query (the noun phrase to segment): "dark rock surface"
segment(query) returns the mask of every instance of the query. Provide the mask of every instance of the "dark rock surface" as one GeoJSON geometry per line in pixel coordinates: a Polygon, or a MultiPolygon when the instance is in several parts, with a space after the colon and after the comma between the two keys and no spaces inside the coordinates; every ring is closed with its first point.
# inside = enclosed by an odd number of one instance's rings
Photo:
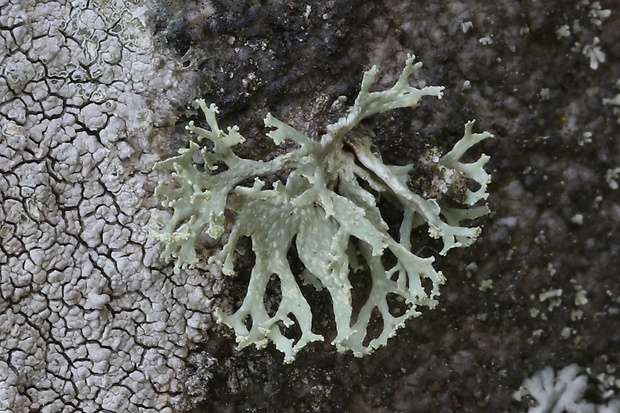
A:
{"type": "MultiPolygon", "coordinates": [[[[476,118],[476,131],[491,131],[496,139],[484,143],[484,152],[492,156],[487,168],[493,175],[489,201],[493,214],[485,218],[483,235],[474,246],[438,258],[437,264],[447,277],[437,309],[409,322],[385,347],[362,359],[337,353],[330,344],[311,344],[292,365],[283,365],[281,355],[273,348],[236,352],[233,334],[220,328],[199,351],[217,360],[212,379],[198,393],[194,412],[516,412],[526,408],[511,398],[524,379],[548,364],[557,369],[574,362],[590,369],[592,377],[620,368],[620,255],[620,190],[614,187],[614,168],[620,167],[620,129],[613,105],[602,103],[620,93],[614,86],[620,78],[620,4],[612,1],[439,1],[247,1],[215,1],[210,12],[195,2],[175,2],[174,9],[162,1],[153,21],[163,46],[183,57],[190,49],[207,55],[202,67],[213,74],[213,84],[203,97],[219,105],[222,125],[237,125],[249,141],[246,155],[264,159],[278,150],[264,135],[262,120],[267,111],[313,136],[319,136],[325,126],[342,114],[329,111],[338,96],[355,97],[363,71],[375,64],[380,65],[381,86],[389,85],[400,71],[407,53],[414,53],[424,64],[418,83],[446,86],[444,99],[424,101],[416,110],[397,110],[375,120],[376,143],[389,163],[414,163],[421,147],[428,144],[446,148],[459,138],[465,121],[476,118]],[[560,38],[558,30],[567,24],[568,35],[560,38]],[[597,51],[605,53],[605,61],[597,61],[597,51]]],[[[599,391],[586,395],[595,402],[599,391]]]]}

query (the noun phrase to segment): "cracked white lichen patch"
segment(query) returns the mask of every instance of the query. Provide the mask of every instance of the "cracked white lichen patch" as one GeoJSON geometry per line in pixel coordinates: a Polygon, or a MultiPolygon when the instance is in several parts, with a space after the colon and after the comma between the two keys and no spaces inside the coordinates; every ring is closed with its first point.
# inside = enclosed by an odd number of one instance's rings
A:
{"type": "Polygon", "coordinates": [[[191,98],[191,73],[153,50],[151,36],[145,28],[144,17],[149,4],[139,1],[70,1],[0,0],[0,412],[97,412],[161,412],[177,410],[183,389],[177,378],[192,345],[204,338],[203,332],[210,321],[209,279],[192,271],[174,275],[158,263],[159,248],[146,234],[153,206],[144,204],[159,177],[150,170],[158,157],[152,141],[157,125],[165,125],[172,106],[191,98]]]}

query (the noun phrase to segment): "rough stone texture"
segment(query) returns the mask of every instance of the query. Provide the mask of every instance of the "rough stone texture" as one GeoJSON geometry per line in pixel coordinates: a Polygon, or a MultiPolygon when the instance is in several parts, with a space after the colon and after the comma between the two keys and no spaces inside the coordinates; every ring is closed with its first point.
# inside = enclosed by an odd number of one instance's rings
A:
{"type": "MultiPolygon", "coordinates": [[[[620,77],[620,5],[613,1],[566,0],[437,1],[157,1],[152,5],[129,3],[124,14],[119,2],[44,2],[0,0],[0,123],[0,195],[2,200],[0,237],[0,407],[13,413],[50,406],[47,411],[96,411],[107,407],[116,411],[182,410],[195,405],[195,412],[519,412],[527,407],[511,398],[524,379],[547,364],[558,369],[575,362],[589,369],[592,385],[618,393],[620,298],[620,193],[617,187],[620,163],[617,82],[620,77]],[[341,114],[332,103],[341,96],[354,98],[364,69],[379,63],[384,86],[393,81],[409,51],[425,64],[418,82],[446,86],[445,98],[378,118],[371,125],[377,134],[376,143],[389,163],[409,163],[429,144],[444,148],[459,138],[464,121],[476,118],[478,130],[491,130],[497,138],[485,144],[494,181],[490,188],[493,216],[485,219],[483,236],[475,246],[437,260],[447,277],[438,308],[409,323],[386,347],[363,359],[336,354],[328,344],[313,344],[287,367],[276,349],[235,351],[231,333],[210,323],[211,300],[233,306],[244,295],[245,277],[225,281],[223,293],[214,270],[174,274],[157,260],[159,248],[144,229],[157,202],[151,194],[158,176],[149,170],[154,161],[185,145],[183,135],[171,127],[204,83],[197,70],[210,69],[214,86],[201,96],[221,107],[221,125],[238,124],[249,141],[244,155],[267,159],[277,151],[263,136],[262,119],[267,111],[314,136],[341,114]],[[138,22],[154,32],[156,49],[138,22]],[[126,31],[114,30],[117,21],[125,22],[126,31]]],[[[585,394],[596,404],[599,390],[585,394]]]]}
{"type": "MultiPolygon", "coordinates": [[[[618,221],[620,210],[618,189],[613,189],[614,168],[619,167],[618,126],[613,104],[602,104],[618,94],[614,84],[620,76],[618,33],[620,13],[617,3],[585,1],[505,1],[493,2],[457,1],[311,2],[236,2],[228,9],[225,2],[214,2],[214,16],[192,26],[192,44],[217,49],[207,66],[215,73],[215,87],[205,97],[223,108],[224,124],[239,124],[244,135],[257,137],[250,147],[257,158],[274,151],[262,137],[261,119],[268,110],[301,129],[318,135],[337,113],[330,105],[341,95],[354,98],[363,69],[379,63],[385,86],[393,80],[406,53],[413,51],[424,64],[419,84],[447,86],[444,100],[423,102],[420,107],[380,117],[370,124],[377,134],[376,143],[389,163],[413,161],[427,144],[445,148],[457,138],[464,121],[476,118],[478,128],[495,133],[496,139],[485,144],[484,152],[491,154],[493,216],[486,220],[482,239],[472,247],[437,260],[449,280],[442,290],[441,307],[409,323],[385,348],[362,360],[332,353],[327,345],[315,344],[291,366],[283,366],[275,350],[235,352],[233,342],[208,342],[204,348],[218,359],[206,402],[195,411],[370,412],[419,412],[438,411],[489,412],[525,410],[526,404],[511,400],[524,378],[548,364],[558,369],[575,362],[590,369],[591,383],[618,392],[613,376],[620,364],[616,349],[620,346],[619,315],[620,294],[618,221]],[[558,30],[567,24],[569,34],[560,38],[558,30]]],[[[241,277],[225,286],[233,300],[241,298],[248,279],[241,277]]],[[[168,26],[168,38],[179,38],[186,28],[181,24],[168,26]]]]}

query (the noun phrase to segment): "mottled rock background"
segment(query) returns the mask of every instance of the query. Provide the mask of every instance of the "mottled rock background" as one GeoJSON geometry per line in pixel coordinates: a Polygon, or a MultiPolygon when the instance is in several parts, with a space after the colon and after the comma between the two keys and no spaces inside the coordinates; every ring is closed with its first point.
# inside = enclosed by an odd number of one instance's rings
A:
{"type": "MultiPolygon", "coordinates": [[[[0,338],[17,337],[15,344],[0,344],[0,391],[20,396],[21,403],[48,398],[82,412],[103,405],[137,411],[167,407],[203,412],[520,412],[528,405],[511,399],[525,378],[548,364],[557,369],[575,362],[588,369],[591,385],[585,399],[599,403],[605,391],[620,391],[620,250],[620,147],[620,67],[620,4],[614,1],[562,0],[438,1],[159,1],[144,9],[144,30],[155,37],[147,56],[130,48],[105,63],[121,68],[106,81],[67,75],[72,82],[94,88],[78,103],[59,92],[38,95],[40,80],[48,88],[63,75],[46,72],[10,83],[7,63],[38,62],[36,54],[14,39],[21,23],[0,21],[4,42],[1,118],[4,135],[0,161],[2,206],[0,338]],[[267,111],[316,137],[341,114],[331,106],[338,97],[355,98],[364,69],[379,64],[382,86],[391,84],[410,52],[425,64],[416,82],[447,87],[442,100],[426,100],[417,108],[391,112],[373,121],[377,144],[388,163],[411,163],[426,145],[447,148],[459,138],[466,120],[476,119],[476,131],[492,131],[496,138],[483,144],[484,152],[491,155],[490,217],[484,217],[484,233],[475,245],[436,260],[447,279],[437,309],[409,322],[387,346],[362,359],[336,353],[327,343],[309,345],[292,365],[282,365],[282,356],[273,348],[236,351],[232,332],[209,321],[213,304],[232,305],[243,296],[243,277],[221,281],[213,269],[203,268],[177,276],[157,259],[158,248],[143,229],[156,205],[151,193],[159,176],[149,172],[153,162],[186,145],[182,126],[196,114],[184,108],[198,95],[219,105],[222,125],[237,124],[248,139],[243,156],[266,158],[281,150],[264,137],[262,119],[267,111]],[[71,339],[37,308],[81,319],[92,313],[97,322],[64,326],[81,332],[71,339]],[[32,251],[28,230],[47,232],[57,230],[45,260],[32,251]],[[111,102],[144,108],[144,116],[100,105],[96,84],[105,86],[111,102]],[[73,116],[72,131],[94,141],[76,154],[60,146],[74,139],[65,124],[73,116]],[[64,297],[48,286],[85,279],[80,295],[64,297]],[[94,176],[54,165],[74,165],[96,149],[89,170],[100,171],[94,176]],[[140,203],[121,220],[111,208],[135,204],[131,190],[138,182],[140,203]],[[111,231],[89,231],[88,219],[105,221],[111,231]],[[111,353],[119,360],[118,367],[93,363],[111,353]],[[41,198],[28,203],[32,193],[22,188],[40,188],[41,198]],[[122,264],[116,251],[135,251],[122,264]],[[81,187],[70,198],[65,182],[81,187]],[[39,387],[42,379],[50,381],[48,394],[39,387]],[[107,137],[118,130],[129,132],[114,140],[107,137]],[[102,390],[85,391],[81,380],[102,390]],[[27,210],[43,203],[50,211],[27,210]],[[45,357],[61,360],[59,368],[45,357]],[[157,379],[156,366],[167,379],[157,379]],[[145,82],[136,74],[147,73],[145,82]]],[[[71,45],[85,44],[79,31],[66,41],[71,45]]],[[[7,411],[22,412],[21,406],[0,404],[7,411]]],[[[12,2],[4,0],[0,15],[5,16],[12,2]]],[[[114,37],[113,24],[101,33],[114,37]]],[[[82,11],[78,0],[69,7],[82,11]]]]}

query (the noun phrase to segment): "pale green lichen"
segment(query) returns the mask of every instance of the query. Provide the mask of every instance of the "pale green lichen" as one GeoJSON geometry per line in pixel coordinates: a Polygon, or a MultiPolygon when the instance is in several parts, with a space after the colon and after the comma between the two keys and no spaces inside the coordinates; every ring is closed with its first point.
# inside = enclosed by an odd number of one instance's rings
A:
{"type": "Polygon", "coordinates": [[[163,205],[174,209],[173,216],[153,235],[167,244],[162,256],[166,260],[176,259],[176,271],[197,264],[196,241],[203,231],[217,240],[224,232],[224,211],[234,212],[234,225],[221,250],[210,257],[208,262],[220,264],[225,275],[235,274],[235,250],[241,237],[250,237],[255,258],[246,295],[239,309],[230,315],[217,311],[218,319],[235,330],[240,349],[251,344],[262,347],[272,340],[289,363],[307,343],[324,339],[312,331],[312,309],[300,287],[302,282],[326,289],[331,297],[337,333],[332,342],[340,351],[350,350],[359,357],[383,345],[407,319],[419,315],[418,306],[435,307],[444,275],[432,267],[434,257],[420,257],[411,251],[412,230],[426,224],[429,235],[442,241],[442,255],[452,248],[471,245],[481,228],[462,226],[462,222],[488,214],[487,205],[474,206],[487,198],[486,189],[491,177],[482,169],[489,157],[483,155],[473,163],[461,162],[461,156],[471,147],[492,134],[472,132],[473,121],[466,124],[463,136],[449,153],[436,159],[437,167],[450,180],[442,180],[442,186],[463,185],[462,208],[442,207],[436,199],[428,199],[412,191],[408,181],[414,165],[400,166],[385,165],[373,148],[371,134],[352,131],[364,119],[379,113],[416,105],[424,95],[441,98],[443,88],[432,86],[419,89],[409,85],[409,76],[422,66],[409,55],[404,69],[394,86],[382,92],[369,92],[377,73],[376,66],[365,73],[359,94],[348,114],[329,127],[318,142],[268,114],[264,124],[273,130],[267,134],[278,145],[286,141],[296,141],[298,148],[265,162],[241,158],[232,151],[233,147],[244,142],[236,127],[220,130],[216,119],[217,107],[197,101],[206,118],[209,129],[198,128],[192,121],[186,128],[200,140],[206,138],[214,144],[211,150],[192,142],[176,156],[158,163],[155,168],[173,170],[177,186],[161,184],[155,193],[166,197],[163,205]],[[372,281],[366,301],[355,312],[352,306],[352,280],[361,271],[368,272],[372,281]],[[403,214],[396,239],[392,237],[376,202],[382,196],[403,214]],[[267,285],[274,274],[280,282],[281,298],[275,312],[269,312],[266,306],[267,285]],[[294,273],[289,259],[293,245],[304,268],[301,274],[294,273]],[[378,314],[382,322],[379,333],[369,337],[368,329],[371,318],[378,314]],[[290,171],[285,181],[267,185],[265,180],[282,171],[290,171]],[[405,308],[397,315],[391,313],[391,297],[399,297],[405,308]],[[297,338],[287,330],[296,323],[300,332],[297,338]],[[478,187],[472,191],[466,187],[467,180],[475,181],[478,187]],[[199,154],[205,163],[199,166],[193,163],[199,154]],[[393,260],[381,259],[388,250],[393,260]],[[245,184],[253,178],[252,186],[245,184]]]}

